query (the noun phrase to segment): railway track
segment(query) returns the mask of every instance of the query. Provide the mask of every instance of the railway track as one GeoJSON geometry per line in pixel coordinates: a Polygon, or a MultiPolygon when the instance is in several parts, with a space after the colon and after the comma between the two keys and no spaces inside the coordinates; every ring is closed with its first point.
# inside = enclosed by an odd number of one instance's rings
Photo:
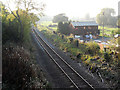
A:
{"type": "Polygon", "coordinates": [[[84,89],[91,90],[95,90],[95,88],[85,79],[75,70],[72,66],[68,63],[60,56],[59,56],[55,50],[52,50],[54,49],[50,47],[41,37],[37,32],[36,30],[33,30],[33,34],[34,33],[36,38],[45,51],[48,55],[53,61],[57,66],[64,74],[69,80],[71,83],[72,85],[73,83],[74,88],[79,89],[77,90],[84,89]]]}

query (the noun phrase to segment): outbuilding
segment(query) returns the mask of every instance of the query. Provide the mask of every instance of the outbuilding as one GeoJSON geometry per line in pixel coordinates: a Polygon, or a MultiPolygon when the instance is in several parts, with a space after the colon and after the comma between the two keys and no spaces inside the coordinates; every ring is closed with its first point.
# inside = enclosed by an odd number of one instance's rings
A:
{"type": "Polygon", "coordinates": [[[98,29],[98,24],[94,21],[91,21],[87,22],[71,22],[70,26],[72,27],[72,33],[75,35],[81,35],[83,36],[88,35],[92,35],[97,36],[101,33],[100,32],[98,29]]]}

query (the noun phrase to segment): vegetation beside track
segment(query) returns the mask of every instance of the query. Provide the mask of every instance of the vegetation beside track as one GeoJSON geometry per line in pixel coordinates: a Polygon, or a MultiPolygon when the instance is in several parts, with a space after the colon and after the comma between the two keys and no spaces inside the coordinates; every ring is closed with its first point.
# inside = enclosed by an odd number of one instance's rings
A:
{"type": "MultiPolygon", "coordinates": [[[[30,13],[27,11],[23,10],[18,7],[15,11],[11,11],[11,14],[10,12],[1,1],[0,4],[2,13],[0,13],[0,17],[2,17],[2,58],[3,56],[2,61],[2,89],[5,90],[13,90],[36,89],[47,88],[48,84],[47,80],[45,78],[43,73],[39,68],[36,62],[36,58],[34,54],[34,46],[33,46],[30,33],[31,33],[31,27],[34,22],[35,25],[35,21],[39,20],[39,18],[34,13],[30,13]]],[[[20,3],[24,4],[23,3],[22,0],[20,0],[19,4],[20,3]]],[[[16,2],[17,4],[17,1],[16,2]]]]}
{"type": "Polygon", "coordinates": [[[110,83],[108,84],[114,87],[117,87],[118,83],[119,82],[115,82],[118,80],[118,74],[119,76],[118,72],[120,69],[119,70],[120,59],[119,54],[115,54],[115,53],[117,50],[117,48],[111,47],[113,46],[109,47],[109,48],[106,52],[102,50],[100,50],[100,48],[98,44],[92,41],[88,43],[82,43],[78,40],[77,39],[73,39],[73,35],[72,34],[68,36],[66,35],[65,34],[63,38],[63,34],[57,33],[57,29],[55,34],[54,32],[53,34],[53,30],[49,30],[48,28],[44,27],[38,26],[38,28],[43,35],[47,38],[56,46],[64,52],[72,58],[70,59],[76,60],[80,63],[82,63],[87,66],[92,73],[96,73],[97,71],[98,70],[100,74],[101,74],[103,79],[107,81],[107,83],[110,83]]]}

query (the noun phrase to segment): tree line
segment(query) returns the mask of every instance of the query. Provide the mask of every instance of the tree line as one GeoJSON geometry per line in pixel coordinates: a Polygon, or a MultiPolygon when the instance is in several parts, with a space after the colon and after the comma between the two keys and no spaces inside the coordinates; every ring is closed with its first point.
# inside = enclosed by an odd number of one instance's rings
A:
{"type": "MultiPolygon", "coordinates": [[[[96,16],[96,21],[100,26],[104,26],[103,25],[105,26],[112,27],[120,27],[120,17],[119,19],[120,16],[114,16],[115,14],[115,10],[111,8],[104,8],[100,10],[102,11],[96,16]]],[[[59,14],[55,16],[54,16],[52,21],[54,22],[52,23],[58,23],[58,32],[63,33],[61,34],[69,35],[71,33],[71,29],[69,24],[70,24],[71,21],[69,21],[67,15],[66,17],[64,13],[60,13],[62,14],[59,14]]],[[[120,33],[119,29],[116,33],[120,33]]]]}
{"type": "MultiPolygon", "coordinates": [[[[120,26],[119,22],[120,22],[119,18],[120,16],[114,16],[116,12],[115,11],[113,8],[105,8],[101,9],[101,11],[98,15],[97,13],[96,19],[96,21],[100,26],[105,25],[103,26],[115,27],[120,26]]],[[[62,13],[60,14],[59,14],[53,17],[53,23],[66,22],[68,22],[68,17],[64,15],[66,14],[62,13]]],[[[86,18],[90,18],[89,14],[88,16],[87,14],[86,18]]]]}

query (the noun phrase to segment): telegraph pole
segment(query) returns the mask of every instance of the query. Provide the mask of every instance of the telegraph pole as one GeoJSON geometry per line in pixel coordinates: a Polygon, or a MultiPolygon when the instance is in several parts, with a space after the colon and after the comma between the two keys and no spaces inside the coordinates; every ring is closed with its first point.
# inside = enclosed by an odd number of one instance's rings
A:
{"type": "Polygon", "coordinates": [[[102,32],[103,36],[102,37],[102,41],[104,41],[104,11],[103,13],[103,28],[102,32]]]}

